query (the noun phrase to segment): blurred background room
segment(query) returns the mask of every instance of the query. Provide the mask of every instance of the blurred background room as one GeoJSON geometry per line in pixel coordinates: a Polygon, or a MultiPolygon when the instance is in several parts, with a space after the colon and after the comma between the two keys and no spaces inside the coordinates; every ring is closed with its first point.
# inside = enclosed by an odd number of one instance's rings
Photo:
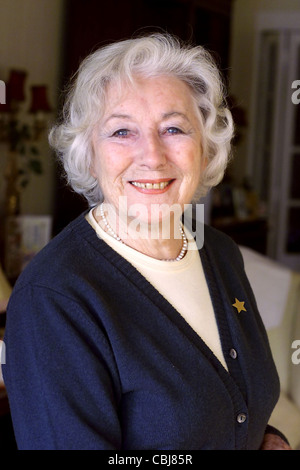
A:
{"type": "MultiPolygon", "coordinates": [[[[0,0],[0,92],[0,311],[0,341],[5,327],[5,310],[10,291],[22,269],[49,240],[87,207],[85,201],[66,187],[47,140],[47,131],[61,111],[62,91],[84,57],[101,45],[145,32],[166,31],[206,47],[213,53],[222,71],[228,91],[228,100],[236,125],[232,159],[224,179],[204,200],[206,222],[229,234],[241,247],[247,271],[268,332],[282,383],[281,403],[274,416],[274,422],[285,431],[295,447],[300,446],[300,186],[299,179],[300,173],[300,0],[126,0],[0,0]]],[[[9,411],[4,384],[0,382],[0,448],[14,448],[9,411]]],[[[0,352],[1,362],[5,361],[5,347],[2,341],[0,352]]]]}

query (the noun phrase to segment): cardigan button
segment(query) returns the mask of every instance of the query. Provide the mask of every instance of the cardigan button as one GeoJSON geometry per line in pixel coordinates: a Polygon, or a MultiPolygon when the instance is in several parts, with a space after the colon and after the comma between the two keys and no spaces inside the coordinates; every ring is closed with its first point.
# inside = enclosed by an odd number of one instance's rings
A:
{"type": "Polygon", "coordinates": [[[236,417],[238,423],[240,423],[240,424],[245,422],[247,418],[247,415],[245,413],[241,413],[237,415],[237,419],[236,417]]]}
{"type": "Polygon", "coordinates": [[[237,357],[237,352],[233,347],[231,350],[230,348],[229,354],[232,359],[236,359],[237,357]]]}

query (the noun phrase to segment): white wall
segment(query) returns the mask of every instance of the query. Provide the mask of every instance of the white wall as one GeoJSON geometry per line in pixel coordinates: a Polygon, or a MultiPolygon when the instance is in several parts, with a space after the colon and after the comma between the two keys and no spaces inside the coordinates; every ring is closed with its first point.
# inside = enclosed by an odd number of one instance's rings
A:
{"type": "MultiPolygon", "coordinates": [[[[251,106],[252,92],[253,66],[255,39],[255,23],[258,14],[265,11],[286,13],[295,11],[300,12],[300,0],[234,0],[231,36],[230,67],[230,93],[236,97],[239,104],[244,107],[249,119],[251,106]]],[[[231,167],[231,173],[237,181],[240,181],[246,173],[248,146],[248,135],[246,133],[238,148],[231,167]]]]}
{"type": "MultiPolygon", "coordinates": [[[[26,94],[27,100],[22,107],[25,113],[29,106],[30,85],[48,84],[49,99],[51,106],[55,109],[57,103],[61,58],[63,26],[63,18],[64,0],[0,0],[0,79],[7,80],[10,68],[25,69],[28,73],[26,88],[26,94]]],[[[53,186],[54,176],[53,157],[49,149],[46,134],[40,143],[40,150],[44,171],[42,176],[33,176],[29,185],[22,193],[21,204],[23,213],[40,214],[47,214],[52,212],[54,195],[53,186]]],[[[4,159],[7,153],[7,147],[2,144],[0,148],[0,170],[3,174],[4,159]]],[[[3,177],[0,181],[1,190],[0,197],[3,204],[3,177]]],[[[49,116],[49,123],[56,114],[52,112],[49,116]]]]}

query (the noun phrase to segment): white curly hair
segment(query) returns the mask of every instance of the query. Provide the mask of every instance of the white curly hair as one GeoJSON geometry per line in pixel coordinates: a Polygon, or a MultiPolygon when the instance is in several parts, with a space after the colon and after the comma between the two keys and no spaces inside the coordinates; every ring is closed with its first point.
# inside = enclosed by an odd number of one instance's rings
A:
{"type": "Polygon", "coordinates": [[[88,201],[90,206],[96,205],[104,199],[97,180],[91,175],[90,170],[93,156],[92,135],[94,129],[104,113],[107,87],[112,83],[133,83],[136,76],[144,78],[162,76],[173,76],[188,84],[200,112],[203,154],[207,161],[207,165],[200,179],[200,184],[194,197],[195,201],[205,195],[210,188],[218,184],[222,179],[231,154],[231,145],[234,129],[231,113],[226,105],[225,89],[220,72],[210,53],[201,46],[188,44],[169,34],[155,33],[150,35],[121,41],[107,45],[97,50],[84,59],[70,84],[60,121],[50,129],[49,139],[50,145],[54,148],[63,166],[67,181],[74,191],[84,196],[88,201]]]}

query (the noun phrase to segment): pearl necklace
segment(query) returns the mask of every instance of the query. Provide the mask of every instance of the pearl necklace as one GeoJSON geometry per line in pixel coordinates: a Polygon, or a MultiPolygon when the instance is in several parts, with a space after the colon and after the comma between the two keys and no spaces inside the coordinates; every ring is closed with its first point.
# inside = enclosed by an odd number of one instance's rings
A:
{"type": "MultiPolygon", "coordinates": [[[[174,259],[166,260],[167,261],[180,261],[185,255],[187,251],[188,247],[188,241],[182,226],[180,223],[179,229],[181,234],[182,240],[182,247],[180,252],[178,256],[174,259]]],[[[117,235],[108,222],[103,209],[103,204],[101,204],[100,207],[100,215],[106,228],[108,232],[112,237],[118,241],[123,244],[125,244],[121,238],[117,235]]]]}

